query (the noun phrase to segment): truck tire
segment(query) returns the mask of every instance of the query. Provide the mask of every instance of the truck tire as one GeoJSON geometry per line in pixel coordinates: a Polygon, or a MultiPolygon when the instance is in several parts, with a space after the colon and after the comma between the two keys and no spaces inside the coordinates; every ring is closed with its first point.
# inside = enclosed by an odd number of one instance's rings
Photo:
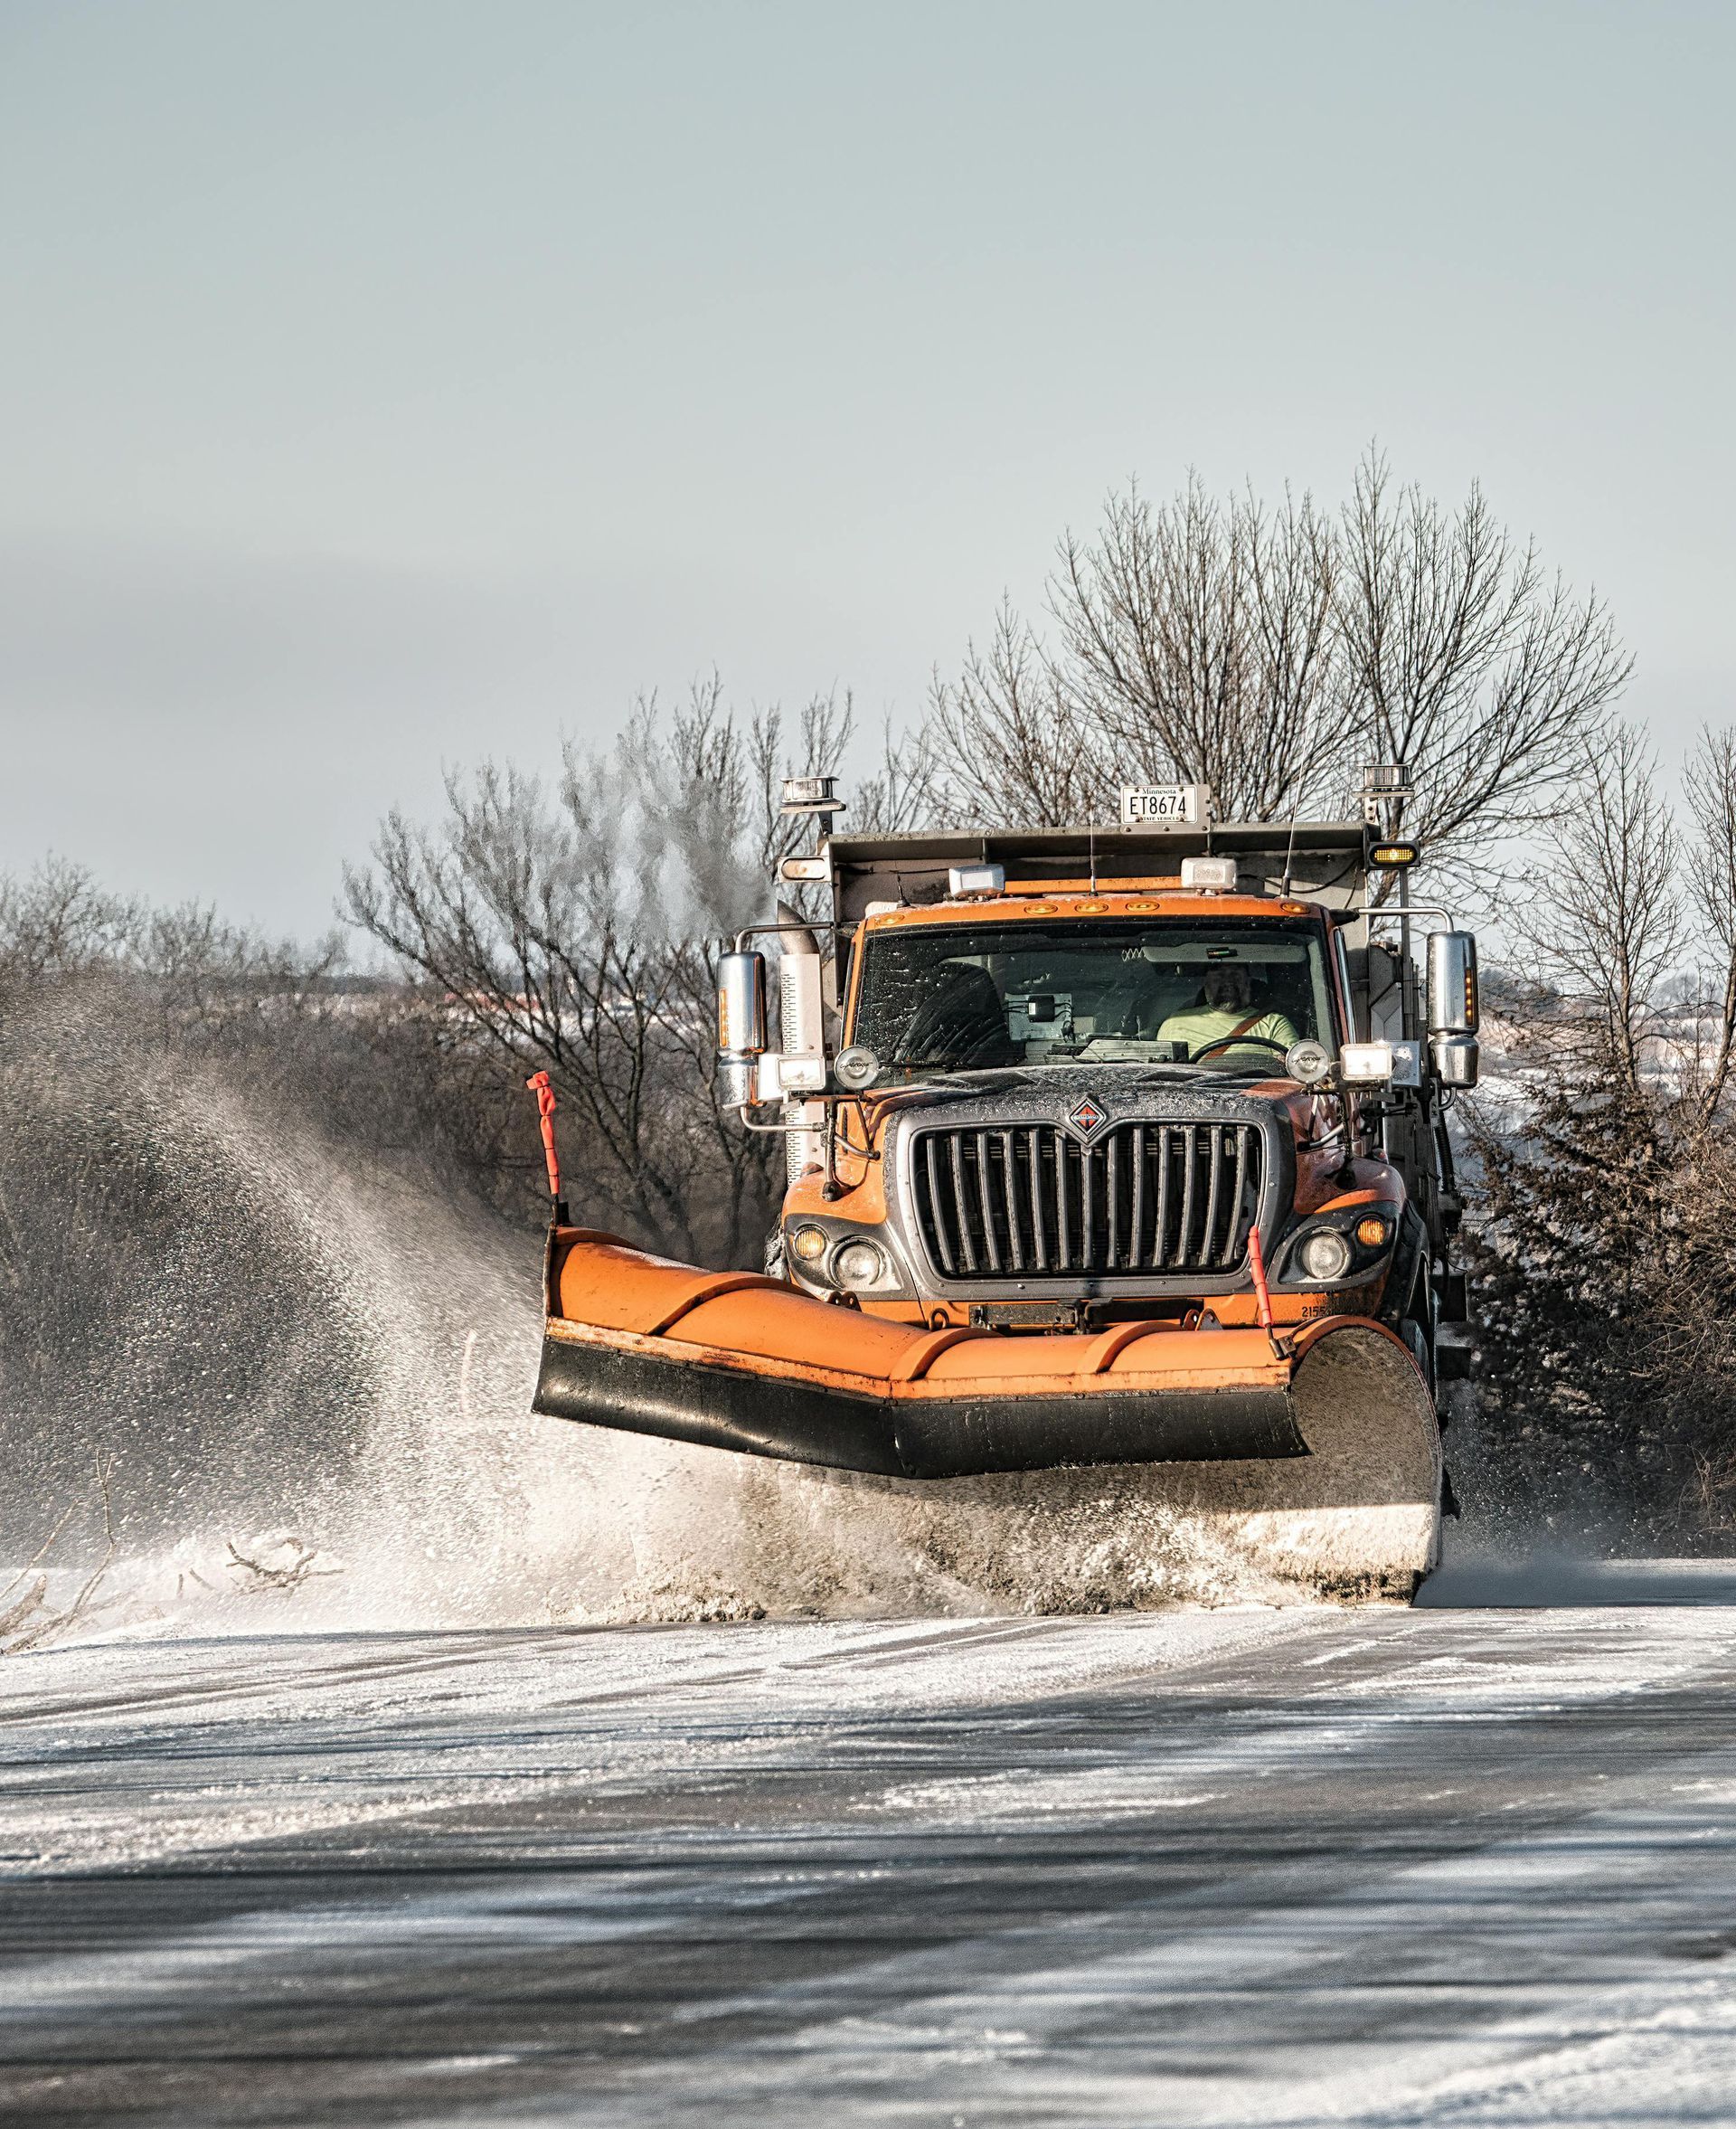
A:
{"type": "Polygon", "coordinates": [[[1400,1335],[1410,1349],[1428,1386],[1431,1398],[1438,1395],[1432,1340],[1426,1327],[1413,1316],[1408,1315],[1401,1319],[1397,1328],[1400,1335]]]}
{"type": "Polygon", "coordinates": [[[1412,1355],[1427,1384],[1430,1398],[1439,1401],[1439,1386],[1434,1332],[1434,1291],[1426,1262],[1419,1265],[1405,1310],[1396,1327],[1412,1355]]]}

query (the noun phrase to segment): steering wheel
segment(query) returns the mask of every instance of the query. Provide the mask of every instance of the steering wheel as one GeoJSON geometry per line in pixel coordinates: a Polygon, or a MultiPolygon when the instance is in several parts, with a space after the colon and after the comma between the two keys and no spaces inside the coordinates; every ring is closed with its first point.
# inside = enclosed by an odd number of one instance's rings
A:
{"type": "Polygon", "coordinates": [[[1250,1034],[1225,1036],[1205,1046],[1193,1053],[1190,1062],[1198,1062],[1218,1050],[1255,1045],[1269,1048],[1280,1056],[1286,1056],[1290,1046],[1276,1040],[1250,1034]]]}

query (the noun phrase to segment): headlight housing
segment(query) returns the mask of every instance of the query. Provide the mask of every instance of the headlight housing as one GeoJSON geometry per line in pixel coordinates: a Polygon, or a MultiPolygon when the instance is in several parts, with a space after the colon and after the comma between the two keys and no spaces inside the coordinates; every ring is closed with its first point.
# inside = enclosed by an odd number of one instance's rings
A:
{"type": "Polygon", "coordinates": [[[851,1292],[870,1292],[890,1282],[890,1266],[884,1251],[874,1242],[863,1236],[843,1242],[835,1252],[831,1266],[832,1276],[840,1287],[851,1292]]]}
{"type": "Polygon", "coordinates": [[[1296,1254],[1299,1268],[1311,1279],[1326,1285],[1338,1282],[1349,1270],[1354,1258],[1350,1240],[1335,1228],[1321,1228],[1305,1236],[1298,1245],[1296,1254]]]}
{"type": "Polygon", "coordinates": [[[894,1244],[879,1230],[830,1216],[800,1214],[785,1225],[786,1266],[789,1273],[811,1292],[835,1292],[879,1299],[910,1298],[914,1293],[894,1244]]]}
{"type": "Polygon", "coordinates": [[[1306,1219],[1297,1228],[1280,1254],[1275,1283],[1288,1287],[1331,1287],[1359,1282],[1376,1273],[1391,1253],[1399,1231],[1400,1206],[1385,1202],[1358,1206],[1306,1219]]]}

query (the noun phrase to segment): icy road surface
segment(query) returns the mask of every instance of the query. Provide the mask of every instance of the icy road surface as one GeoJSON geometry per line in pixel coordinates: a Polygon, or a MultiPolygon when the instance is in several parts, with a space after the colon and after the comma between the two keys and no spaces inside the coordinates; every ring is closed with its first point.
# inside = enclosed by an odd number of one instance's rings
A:
{"type": "Polygon", "coordinates": [[[1652,1609],[1632,1581],[1576,1589],[1582,1608],[1178,1613],[1101,1618],[362,1635],[117,1645],[28,1656],[2,1664],[0,2121],[34,2123],[1180,2124],[1622,2124],[1736,2119],[1736,1611],[1693,1601],[1717,1591],[1684,1569],[1652,1609]]]}

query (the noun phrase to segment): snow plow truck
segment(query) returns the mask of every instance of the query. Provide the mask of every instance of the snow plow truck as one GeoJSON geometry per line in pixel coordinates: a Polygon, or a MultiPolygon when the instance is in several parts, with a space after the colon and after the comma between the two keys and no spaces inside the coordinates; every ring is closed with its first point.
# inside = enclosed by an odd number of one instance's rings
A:
{"type": "Polygon", "coordinates": [[[546,1252],[546,1330],[534,1408],[571,1420],[929,1486],[1067,1466],[1137,1465],[1156,1498],[1204,1520],[1280,1577],[1319,1588],[1406,1595],[1438,1557],[1443,1489],[1437,1385],[1469,1368],[1473,1341],[1452,1247],[1460,1216],[1448,1113],[1477,1074],[1476,941],[1406,893],[1418,849],[1392,828],[1407,792],[1401,766],[1370,771],[1360,820],[1220,822],[1203,786],[1127,790],[1118,828],[852,837],[833,833],[842,804],[831,777],[787,782],[784,810],[815,817],[814,850],[783,859],[778,914],[719,950],[720,1093],[750,1127],[783,1136],[788,1187],[763,1272],[701,1270],[570,1225],[558,1199],[546,1252]]]}

